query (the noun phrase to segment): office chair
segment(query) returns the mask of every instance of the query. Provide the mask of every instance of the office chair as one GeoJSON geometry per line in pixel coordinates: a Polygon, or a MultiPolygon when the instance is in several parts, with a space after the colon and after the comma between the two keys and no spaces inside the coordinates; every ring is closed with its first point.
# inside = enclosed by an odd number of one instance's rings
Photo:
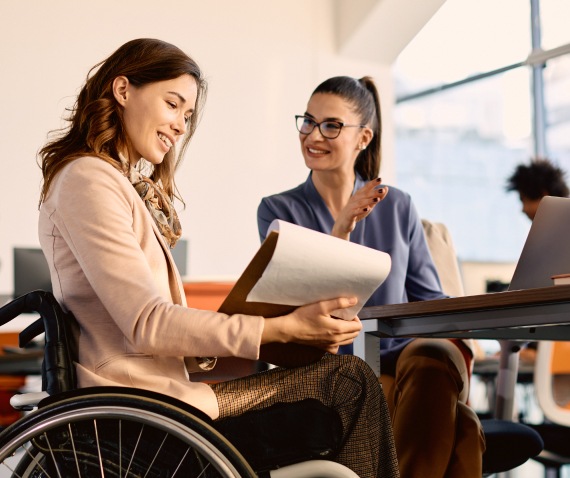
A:
{"type": "Polygon", "coordinates": [[[533,459],[545,466],[545,478],[560,478],[563,466],[570,464],[570,343],[542,341],[538,344],[534,378],[535,393],[539,405],[544,415],[544,422],[537,425],[529,425],[539,433],[543,439],[545,444],[543,451],[533,459]]]}

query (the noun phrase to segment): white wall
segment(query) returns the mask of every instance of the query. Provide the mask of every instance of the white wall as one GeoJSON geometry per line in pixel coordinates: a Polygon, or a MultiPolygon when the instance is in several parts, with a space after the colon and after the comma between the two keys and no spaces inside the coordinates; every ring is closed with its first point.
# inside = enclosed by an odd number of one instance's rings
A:
{"type": "MultiPolygon", "coordinates": [[[[375,29],[369,19],[381,19],[384,10],[408,35],[396,41],[402,47],[413,37],[405,23],[419,21],[408,14],[415,0],[401,0],[401,12],[394,12],[393,0],[291,0],[284,2],[261,0],[164,0],[158,3],[147,0],[98,0],[94,2],[67,0],[19,0],[15,2],[0,0],[0,17],[4,26],[0,31],[0,96],[2,104],[0,154],[3,187],[0,203],[0,294],[12,292],[12,247],[17,246],[37,246],[37,204],[41,177],[35,154],[45,142],[48,131],[62,126],[64,108],[71,106],[89,68],[129,40],[138,37],[155,37],[174,43],[194,57],[209,78],[209,95],[203,119],[178,176],[178,185],[188,207],[180,213],[185,236],[190,242],[189,278],[237,278],[259,246],[256,222],[256,209],[261,197],[296,186],[308,175],[300,154],[293,116],[303,112],[311,91],[321,81],[332,75],[373,76],[377,80],[383,100],[384,130],[384,163],[381,172],[386,182],[393,181],[393,133],[390,120],[393,98],[390,67],[380,53],[389,40],[382,25],[375,29]],[[350,30],[345,27],[347,6],[360,5],[359,17],[367,35],[358,35],[358,20],[350,19],[350,30]],[[343,46],[354,53],[361,42],[363,55],[342,54],[343,46]],[[370,32],[376,32],[377,41],[371,49],[370,32]]],[[[445,0],[422,0],[433,7],[422,13],[425,22],[445,0]]]]}
{"type": "Polygon", "coordinates": [[[465,295],[477,295],[486,293],[487,281],[498,281],[506,283],[510,283],[516,267],[516,263],[494,262],[480,262],[460,261],[460,268],[465,291],[465,295]]]}

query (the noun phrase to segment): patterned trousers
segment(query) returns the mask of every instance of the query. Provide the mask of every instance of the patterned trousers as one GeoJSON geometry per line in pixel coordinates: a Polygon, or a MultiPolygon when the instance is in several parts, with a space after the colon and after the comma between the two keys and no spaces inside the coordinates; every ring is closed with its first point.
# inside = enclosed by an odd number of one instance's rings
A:
{"type": "Polygon", "coordinates": [[[279,402],[292,402],[314,397],[336,411],[341,418],[343,426],[343,437],[341,449],[335,460],[351,469],[362,478],[399,478],[398,466],[388,407],[384,394],[376,376],[367,364],[356,356],[326,354],[320,361],[306,366],[294,368],[277,368],[246,377],[211,385],[217,397],[220,411],[220,419],[241,414],[251,410],[259,410],[279,402]]]}

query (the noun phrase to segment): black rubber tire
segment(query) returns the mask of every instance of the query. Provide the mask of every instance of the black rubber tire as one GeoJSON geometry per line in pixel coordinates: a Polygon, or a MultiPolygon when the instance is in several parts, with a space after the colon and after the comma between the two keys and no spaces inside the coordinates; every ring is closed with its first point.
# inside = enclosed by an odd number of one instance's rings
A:
{"type": "Polygon", "coordinates": [[[203,413],[177,400],[162,395],[136,389],[103,387],[79,390],[63,394],[41,403],[39,408],[4,430],[0,435],[0,468],[7,468],[17,478],[79,477],[134,478],[198,477],[203,478],[235,477],[254,478],[256,474],[235,448],[211,426],[210,421],[203,413]]]}

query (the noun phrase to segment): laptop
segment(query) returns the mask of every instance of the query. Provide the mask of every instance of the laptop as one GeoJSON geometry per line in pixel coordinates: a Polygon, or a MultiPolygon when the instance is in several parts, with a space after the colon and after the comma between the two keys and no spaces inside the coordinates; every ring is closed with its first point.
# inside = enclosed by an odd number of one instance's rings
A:
{"type": "Polygon", "coordinates": [[[540,203],[516,267],[508,290],[515,290],[546,287],[553,286],[552,275],[570,273],[570,198],[545,196],[540,203]]]}

